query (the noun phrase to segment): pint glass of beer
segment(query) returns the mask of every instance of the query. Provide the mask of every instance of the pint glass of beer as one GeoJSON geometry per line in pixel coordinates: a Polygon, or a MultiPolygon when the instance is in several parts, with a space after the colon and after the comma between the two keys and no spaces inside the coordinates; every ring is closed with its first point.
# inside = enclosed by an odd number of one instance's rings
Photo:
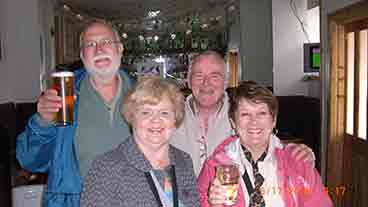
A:
{"type": "Polygon", "coordinates": [[[56,125],[60,125],[63,126],[68,125],[73,123],[74,103],[74,76],[73,72],[63,71],[59,72],[55,72],[51,74],[51,80],[52,88],[56,90],[58,93],[58,97],[59,95],[62,99],[62,106],[59,111],[55,114],[54,121],[56,125]]]}
{"type": "Polygon", "coordinates": [[[236,204],[237,200],[238,187],[238,183],[240,172],[239,174],[238,166],[234,164],[224,164],[220,165],[216,165],[216,177],[220,182],[222,186],[226,189],[225,194],[226,198],[225,199],[225,205],[232,205],[236,204]]]}

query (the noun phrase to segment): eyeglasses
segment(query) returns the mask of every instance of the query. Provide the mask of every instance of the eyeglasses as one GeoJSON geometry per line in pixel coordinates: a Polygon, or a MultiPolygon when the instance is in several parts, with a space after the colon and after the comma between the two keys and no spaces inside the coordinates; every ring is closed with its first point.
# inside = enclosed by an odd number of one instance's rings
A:
{"type": "Polygon", "coordinates": [[[196,82],[203,82],[205,79],[205,81],[214,82],[222,81],[224,79],[224,75],[219,73],[214,73],[209,75],[197,74],[193,74],[192,76],[192,80],[196,82]]]}
{"type": "Polygon", "coordinates": [[[120,43],[120,41],[113,40],[109,39],[102,39],[104,40],[94,41],[89,41],[83,44],[82,48],[97,48],[98,44],[101,47],[111,47],[112,45],[120,43]]]}
{"type": "Polygon", "coordinates": [[[166,110],[157,110],[159,111],[148,109],[141,109],[137,111],[136,115],[141,119],[145,119],[158,118],[168,120],[175,119],[175,113],[174,111],[166,110]]]}

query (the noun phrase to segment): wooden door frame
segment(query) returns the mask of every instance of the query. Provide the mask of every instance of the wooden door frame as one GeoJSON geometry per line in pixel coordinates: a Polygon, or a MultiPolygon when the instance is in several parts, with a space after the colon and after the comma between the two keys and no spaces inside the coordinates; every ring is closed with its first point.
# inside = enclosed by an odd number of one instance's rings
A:
{"type": "MultiPolygon", "coordinates": [[[[351,149],[344,147],[346,143],[345,134],[345,104],[346,85],[345,82],[345,64],[346,60],[345,47],[346,43],[345,36],[341,34],[345,33],[345,25],[359,20],[368,18],[368,1],[364,1],[342,9],[328,16],[328,28],[330,50],[331,52],[329,57],[330,63],[329,79],[330,83],[329,88],[329,99],[330,101],[328,119],[329,119],[328,128],[327,161],[327,183],[328,189],[335,189],[339,186],[344,186],[348,178],[344,177],[343,168],[352,164],[344,162],[344,154],[352,154],[351,149]]],[[[338,197],[332,197],[336,206],[343,206],[344,200],[350,198],[338,197]]]]}

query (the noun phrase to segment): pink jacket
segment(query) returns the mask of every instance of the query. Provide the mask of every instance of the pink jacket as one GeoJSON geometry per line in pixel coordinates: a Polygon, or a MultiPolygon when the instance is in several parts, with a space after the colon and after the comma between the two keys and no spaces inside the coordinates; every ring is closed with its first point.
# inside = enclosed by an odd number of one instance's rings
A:
{"type": "MultiPolygon", "coordinates": [[[[332,207],[332,202],[324,188],[319,175],[317,171],[312,167],[309,164],[295,160],[288,149],[284,149],[276,148],[274,152],[277,162],[277,175],[279,186],[278,192],[279,191],[286,207],[332,207]]],[[[208,198],[208,189],[210,184],[215,176],[215,166],[222,163],[228,163],[230,159],[224,150],[224,147],[238,138],[235,137],[229,137],[220,145],[216,149],[212,155],[205,162],[198,179],[201,207],[209,207],[208,198]]],[[[238,202],[233,206],[246,207],[245,198],[243,192],[242,185],[239,185],[238,196],[238,202]]]]}

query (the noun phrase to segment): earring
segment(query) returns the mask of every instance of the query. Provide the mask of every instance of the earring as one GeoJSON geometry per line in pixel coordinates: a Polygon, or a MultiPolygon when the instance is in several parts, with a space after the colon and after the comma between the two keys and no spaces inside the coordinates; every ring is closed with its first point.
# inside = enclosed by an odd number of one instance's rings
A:
{"type": "Polygon", "coordinates": [[[276,135],[278,134],[278,129],[277,128],[273,128],[273,134],[276,135]]]}

